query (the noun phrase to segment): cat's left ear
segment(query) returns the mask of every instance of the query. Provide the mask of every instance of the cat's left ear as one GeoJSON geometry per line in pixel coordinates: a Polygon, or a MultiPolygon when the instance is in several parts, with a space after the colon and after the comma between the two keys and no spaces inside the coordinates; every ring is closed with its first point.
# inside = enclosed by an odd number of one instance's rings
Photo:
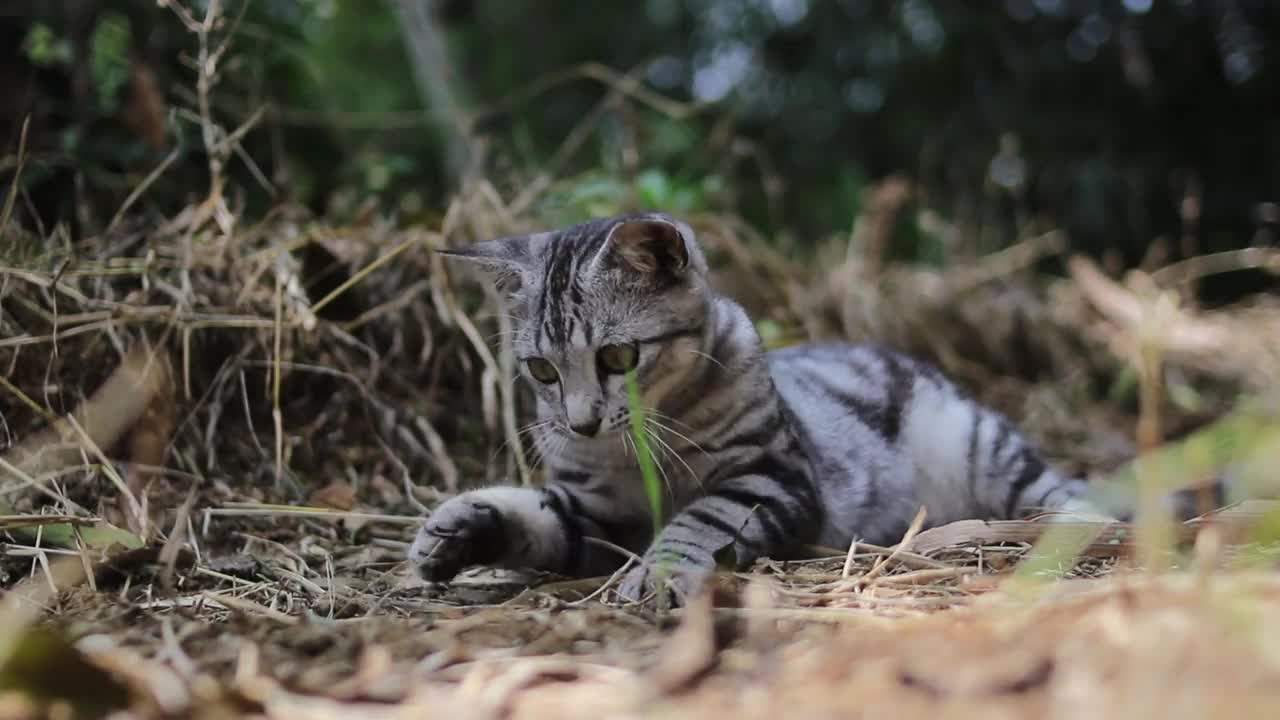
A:
{"type": "Polygon", "coordinates": [[[679,276],[688,271],[705,272],[705,262],[694,238],[692,230],[685,223],[663,215],[657,215],[623,220],[612,228],[602,251],[611,252],[633,270],[646,275],[655,275],[661,273],[679,276]]]}
{"type": "Polygon", "coordinates": [[[531,236],[515,236],[479,242],[458,248],[436,250],[439,255],[464,261],[474,266],[493,280],[501,292],[514,293],[520,289],[533,262],[533,247],[536,238],[531,236]]]}

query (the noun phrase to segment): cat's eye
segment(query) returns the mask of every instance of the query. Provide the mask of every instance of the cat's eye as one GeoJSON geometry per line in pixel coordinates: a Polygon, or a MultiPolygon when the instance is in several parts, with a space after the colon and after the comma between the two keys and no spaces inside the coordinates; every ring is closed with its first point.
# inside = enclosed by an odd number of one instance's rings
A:
{"type": "Polygon", "coordinates": [[[598,351],[597,356],[600,366],[607,372],[614,374],[624,373],[634,368],[638,360],[638,347],[633,343],[627,344],[611,344],[602,346],[598,351]]]}
{"type": "Polygon", "coordinates": [[[531,376],[536,380],[544,384],[550,384],[555,382],[559,379],[558,372],[553,364],[545,359],[540,357],[530,357],[525,360],[526,366],[531,376]]]}

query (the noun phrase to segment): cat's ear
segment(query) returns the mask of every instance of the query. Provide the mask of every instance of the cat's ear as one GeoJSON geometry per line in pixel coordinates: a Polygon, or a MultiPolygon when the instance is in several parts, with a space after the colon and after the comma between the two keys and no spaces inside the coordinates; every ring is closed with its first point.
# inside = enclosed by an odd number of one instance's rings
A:
{"type": "Polygon", "coordinates": [[[513,293],[519,290],[532,264],[534,238],[529,236],[515,236],[479,242],[457,248],[437,250],[437,253],[448,258],[460,260],[476,268],[495,282],[499,290],[506,293],[513,293]]]}
{"type": "Polygon", "coordinates": [[[611,253],[633,270],[646,275],[653,275],[661,273],[678,276],[691,268],[701,270],[702,260],[689,228],[682,223],[662,216],[652,216],[624,220],[612,228],[602,251],[611,253]]]}

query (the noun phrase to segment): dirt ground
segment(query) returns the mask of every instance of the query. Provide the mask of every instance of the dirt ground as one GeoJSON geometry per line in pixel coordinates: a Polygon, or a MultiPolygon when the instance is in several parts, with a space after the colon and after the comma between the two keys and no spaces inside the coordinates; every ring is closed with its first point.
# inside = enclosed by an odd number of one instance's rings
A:
{"type": "MultiPolygon", "coordinates": [[[[1164,576],[1128,569],[1123,547],[1110,557],[1086,558],[1065,579],[1045,584],[1011,584],[1009,572],[1026,552],[1026,543],[987,545],[979,538],[921,553],[859,546],[852,555],[792,563],[763,562],[750,573],[721,577],[715,594],[667,615],[610,604],[604,579],[578,581],[474,571],[449,588],[429,587],[393,572],[396,551],[336,543],[343,533],[333,526],[323,580],[313,572],[323,538],[289,543],[246,541],[242,551],[198,563],[180,557],[167,583],[155,558],[120,556],[113,571],[99,567],[94,581],[45,599],[49,617],[78,650],[16,652],[26,671],[57,679],[47,693],[99,710],[118,702],[130,717],[414,717],[483,718],[776,717],[781,713],[820,717],[1129,718],[1273,717],[1280,708],[1279,577],[1272,572],[1234,568],[1229,549],[1195,546],[1189,570],[1164,576]],[[96,685],[119,688],[120,695],[80,692],[96,685]]],[[[0,717],[40,717],[29,693],[0,693],[0,717]]],[[[285,533],[289,520],[238,523],[245,538],[285,533]]],[[[32,646],[62,642],[31,637],[32,646]]],[[[32,585],[46,584],[37,570],[32,585]]]]}

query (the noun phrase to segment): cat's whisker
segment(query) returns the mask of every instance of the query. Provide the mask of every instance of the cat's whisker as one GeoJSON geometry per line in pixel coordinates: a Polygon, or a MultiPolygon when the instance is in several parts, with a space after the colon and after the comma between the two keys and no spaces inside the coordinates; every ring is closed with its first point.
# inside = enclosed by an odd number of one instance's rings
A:
{"type": "Polygon", "coordinates": [[[654,425],[663,430],[672,434],[709,458],[711,457],[709,452],[707,451],[698,443],[682,433],[666,425],[655,418],[648,418],[654,425]]]}
{"type": "Polygon", "coordinates": [[[664,454],[672,456],[684,467],[693,481],[699,488],[703,487],[701,480],[688,463],[678,452],[674,450],[668,442],[660,436],[660,431],[663,429],[661,425],[655,425],[654,432],[648,432],[649,437],[661,446],[664,450],[664,454]]]}
{"type": "MultiPolygon", "coordinates": [[[[514,435],[517,440],[544,427],[554,424],[554,420],[548,420],[544,421],[534,422],[518,429],[514,435]]],[[[494,459],[511,445],[511,437],[501,443],[490,458],[490,462],[494,459]]]]}
{"type": "MultiPolygon", "coordinates": [[[[674,498],[679,496],[675,492],[665,468],[665,463],[655,456],[651,448],[649,450],[650,457],[662,477],[664,485],[669,495],[674,498]]],[[[664,457],[669,447],[665,443],[646,427],[644,432],[647,439],[656,441],[660,448],[667,448],[664,451],[664,457]]],[[[639,452],[637,448],[637,457],[639,452]]]]}
{"type": "MultiPolygon", "coordinates": [[[[549,419],[540,421],[535,421],[517,429],[514,438],[520,440],[550,426],[553,430],[558,430],[556,419],[549,419]]],[[[535,453],[533,463],[530,467],[530,473],[534,472],[547,460],[559,455],[563,448],[563,442],[554,452],[544,453],[535,440],[533,447],[535,453]]],[[[500,445],[490,458],[491,463],[511,444],[511,439],[507,439],[500,445]]]]}
{"type": "Polygon", "coordinates": [[[568,438],[562,435],[557,435],[554,439],[559,441],[554,449],[544,453],[540,451],[535,461],[529,470],[532,475],[543,466],[549,460],[553,460],[558,459],[568,442],[568,438]]]}
{"type": "Polygon", "coordinates": [[[555,420],[547,420],[544,421],[532,423],[521,428],[519,428],[515,434],[516,437],[522,437],[546,427],[555,425],[555,420]]]}
{"type": "MultiPolygon", "coordinates": [[[[631,436],[631,432],[625,432],[621,434],[621,439],[624,451],[624,455],[630,456],[630,450],[634,445],[634,440],[631,436]]],[[[638,451],[635,456],[638,458],[638,451]]]]}
{"type": "Polygon", "coordinates": [[[539,466],[545,466],[548,461],[553,461],[559,459],[561,453],[564,449],[567,443],[567,439],[561,437],[553,449],[542,455],[539,466]]]}
{"type": "Polygon", "coordinates": [[[719,360],[706,352],[696,349],[691,349],[687,351],[696,356],[699,356],[708,360],[714,363],[722,369],[728,372],[728,368],[719,360]]]}
{"type": "Polygon", "coordinates": [[[646,414],[654,417],[658,419],[678,425],[690,431],[697,431],[694,427],[688,423],[681,420],[670,415],[654,409],[645,409],[646,414]]]}

